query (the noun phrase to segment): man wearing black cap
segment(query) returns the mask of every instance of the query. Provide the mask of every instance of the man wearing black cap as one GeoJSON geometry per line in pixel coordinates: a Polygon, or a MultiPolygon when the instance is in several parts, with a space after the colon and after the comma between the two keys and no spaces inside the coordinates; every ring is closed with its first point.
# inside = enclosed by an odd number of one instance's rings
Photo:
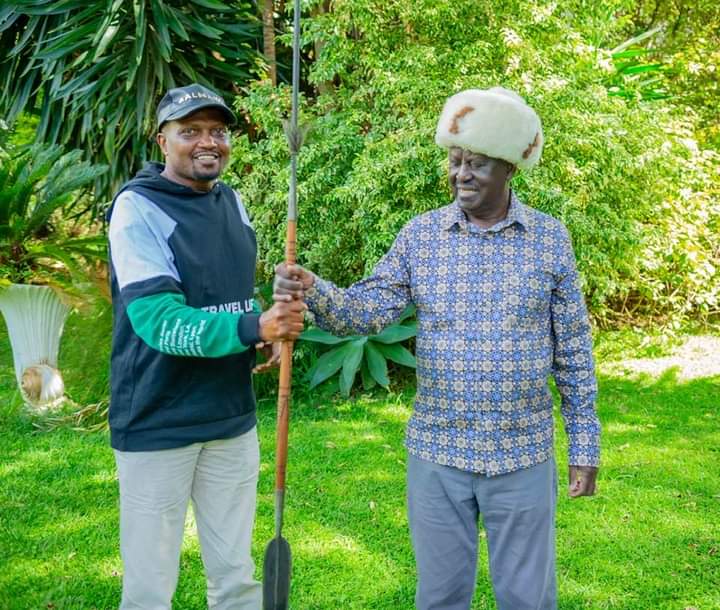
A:
{"type": "Polygon", "coordinates": [[[151,163],[120,189],[108,213],[113,309],[110,426],[120,485],[120,538],[124,568],[121,610],[169,610],[177,581],[187,504],[192,499],[207,581],[208,606],[214,610],[257,610],[261,604],[261,592],[250,553],[259,463],[254,396],[251,381],[256,346],[296,338],[303,327],[304,304],[277,304],[262,314],[253,298],[256,251],[255,235],[240,195],[218,180],[227,163],[230,151],[229,127],[237,120],[220,96],[199,84],[169,90],[157,110],[158,142],[166,163],[151,163]]]}

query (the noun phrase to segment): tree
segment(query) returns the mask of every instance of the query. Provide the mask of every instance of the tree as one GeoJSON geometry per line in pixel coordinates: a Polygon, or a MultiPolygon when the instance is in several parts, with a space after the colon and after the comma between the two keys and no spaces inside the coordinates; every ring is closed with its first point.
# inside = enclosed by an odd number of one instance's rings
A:
{"type": "Polygon", "coordinates": [[[150,157],[149,139],[154,129],[154,109],[160,95],[173,86],[196,82],[212,87],[227,96],[237,92],[261,66],[258,48],[262,34],[255,8],[249,2],[214,0],[88,0],[17,0],[0,6],[0,114],[10,124],[22,111],[40,114],[36,141],[84,150],[86,159],[107,164],[111,170],[97,179],[95,195],[107,197],[129,176],[141,161],[150,157]]]}
{"type": "MultiPolygon", "coordinates": [[[[483,0],[333,0],[330,11],[315,11],[303,21],[304,53],[319,50],[306,73],[301,121],[313,125],[299,160],[299,248],[302,264],[340,284],[352,283],[370,271],[411,216],[449,203],[446,153],[433,143],[437,117],[447,96],[462,89],[502,85],[520,92],[542,117],[546,141],[542,163],[531,173],[518,173],[512,186],[526,203],[563,220],[572,234],[589,304],[598,322],[674,315],[707,318],[720,313],[720,179],[718,154],[694,140],[699,123],[697,114],[679,97],[649,100],[640,95],[618,96],[609,90],[617,72],[612,52],[628,40],[630,17],[621,14],[634,1],[616,0],[600,3],[589,0],[510,0],[501,3],[483,0]],[[319,93],[321,83],[334,83],[328,93],[319,93]]],[[[282,237],[276,228],[282,221],[287,193],[287,147],[281,119],[289,107],[288,87],[255,83],[237,103],[257,128],[253,138],[239,137],[232,152],[243,175],[230,178],[252,205],[254,225],[263,246],[258,276],[269,281],[283,250],[282,237]]],[[[646,73],[638,69],[623,81],[628,88],[641,89],[646,73]]]]}
{"type": "Polygon", "coordinates": [[[277,68],[275,38],[274,9],[274,0],[263,0],[262,12],[263,28],[263,34],[264,54],[268,64],[268,74],[270,81],[273,85],[277,85],[277,68]]]}
{"type": "Polygon", "coordinates": [[[684,0],[634,0],[632,8],[628,7],[622,20],[627,20],[626,33],[633,36],[646,32],[656,32],[637,50],[642,50],[646,65],[655,63],[663,66],[663,79],[658,78],[658,73],[645,75],[661,83],[676,100],[692,108],[700,116],[696,132],[698,139],[704,144],[720,151],[720,108],[717,102],[720,89],[720,4],[714,0],[697,0],[691,3],[684,0]]]}

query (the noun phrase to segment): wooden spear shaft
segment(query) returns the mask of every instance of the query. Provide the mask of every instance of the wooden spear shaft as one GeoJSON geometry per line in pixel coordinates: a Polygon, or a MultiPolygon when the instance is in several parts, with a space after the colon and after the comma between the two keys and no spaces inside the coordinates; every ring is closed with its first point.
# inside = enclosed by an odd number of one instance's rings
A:
{"type": "MultiPolygon", "coordinates": [[[[299,80],[300,70],[300,54],[299,45],[300,23],[300,1],[295,0],[294,11],[292,101],[290,124],[286,131],[291,155],[291,170],[288,201],[288,213],[285,258],[286,265],[294,265],[296,261],[297,192],[297,156],[302,143],[302,135],[298,128],[299,80]]],[[[287,341],[282,343],[280,366],[277,418],[276,445],[276,489],[280,496],[284,496],[288,445],[289,410],[290,402],[293,342],[287,341]]],[[[282,528],[282,508],[283,500],[281,499],[279,509],[280,515],[278,525],[282,528]]]]}

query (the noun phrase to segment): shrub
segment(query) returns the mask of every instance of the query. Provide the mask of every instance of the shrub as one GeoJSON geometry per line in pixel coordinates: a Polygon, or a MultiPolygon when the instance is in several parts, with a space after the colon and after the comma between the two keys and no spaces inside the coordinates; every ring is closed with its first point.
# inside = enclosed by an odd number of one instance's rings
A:
{"type": "MultiPolygon", "coordinates": [[[[308,71],[309,83],[335,83],[330,93],[304,99],[302,119],[313,127],[299,158],[299,262],[339,284],[349,284],[370,271],[404,223],[416,214],[448,203],[445,153],[434,144],[434,126],[445,98],[460,89],[501,85],[520,91],[542,117],[547,142],[542,162],[534,172],[517,176],[513,186],[524,201],[561,219],[571,230],[591,312],[601,323],[643,315],[705,315],[717,310],[719,239],[710,229],[718,223],[717,189],[720,182],[712,153],[699,150],[691,139],[698,119],[687,109],[669,100],[642,101],[641,96],[624,98],[608,94],[617,77],[610,50],[625,39],[628,20],[618,19],[624,2],[598,5],[580,0],[510,2],[427,0],[409,3],[398,0],[338,0],[331,11],[306,20],[304,42],[321,43],[322,51],[308,71]]],[[[287,149],[280,119],[289,109],[289,89],[257,82],[237,102],[237,107],[254,126],[253,138],[241,136],[235,146],[235,184],[244,193],[253,213],[262,251],[260,275],[269,278],[275,263],[281,259],[288,178],[287,149]]]]}
{"type": "Polygon", "coordinates": [[[338,374],[338,383],[341,395],[349,396],[359,370],[364,389],[370,390],[377,384],[387,389],[390,383],[388,375],[388,360],[400,365],[416,369],[416,358],[401,343],[416,336],[417,332],[417,321],[410,319],[414,312],[414,307],[409,306],[397,322],[387,327],[380,333],[368,336],[355,335],[339,337],[319,328],[311,328],[303,332],[300,337],[304,341],[330,346],[312,366],[306,376],[310,384],[309,390],[338,374]]]}
{"type": "Polygon", "coordinates": [[[83,267],[87,262],[105,258],[106,244],[103,236],[90,233],[78,220],[82,197],[96,178],[106,172],[106,166],[93,165],[81,160],[81,150],[65,151],[60,147],[35,145],[12,154],[0,152],[0,279],[16,283],[49,282],[62,284],[73,276],[83,276],[83,267]]]}

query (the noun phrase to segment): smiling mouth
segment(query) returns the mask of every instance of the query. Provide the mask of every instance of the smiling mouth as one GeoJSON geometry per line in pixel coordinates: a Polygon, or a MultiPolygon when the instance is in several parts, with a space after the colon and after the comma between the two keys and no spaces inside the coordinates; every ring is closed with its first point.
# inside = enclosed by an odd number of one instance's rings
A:
{"type": "Polygon", "coordinates": [[[196,155],[195,154],[194,159],[204,162],[216,161],[219,159],[219,155],[211,153],[204,153],[202,154],[196,155]]]}
{"type": "Polygon", "coordinates": [[[474,189],[460,188],[457,190],[459,196],[463,197],[472,196],[478,192],[474,189]]]}

